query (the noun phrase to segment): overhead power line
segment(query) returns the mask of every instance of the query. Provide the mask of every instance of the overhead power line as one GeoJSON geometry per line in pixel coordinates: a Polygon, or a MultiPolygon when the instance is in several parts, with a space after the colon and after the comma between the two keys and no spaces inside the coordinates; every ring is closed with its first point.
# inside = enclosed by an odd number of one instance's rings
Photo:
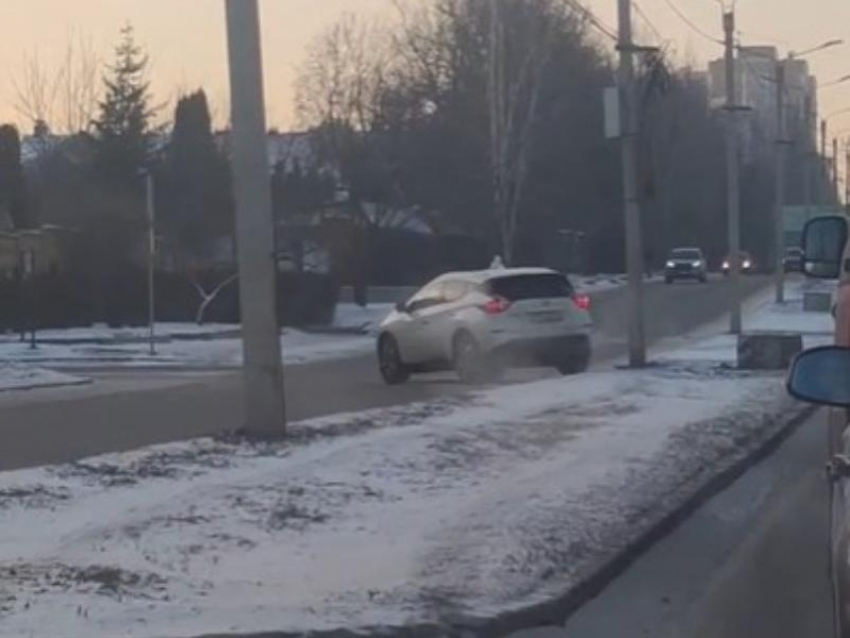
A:
{"type": "Polygon", "coordinates": [[[638,14],[643,20],[647,25],[659,41],[660,42],[666,41],[660,32],[653,23],[646,13],[637,2],[633,2],[633,6],[638,14]]]}
{"type": "Polygon", "coordinates": [[[712,35],[701,28],[686,15],[674,4],[673,0],[664,0],[667,5],[677,16],[681,20],[696,33],[716,44],[724,45],[724,41],[712,35]]]}
{"type": "Polygon", "coordinates": [[[593,26],[603,34],[609,38],[616,42],[618,39],[614,29],[607,25],[600,19],[588,8],[582,4],[577,0],[566,0],[567,4],[568,4],[583,15],[589,22],[593,26]]]}

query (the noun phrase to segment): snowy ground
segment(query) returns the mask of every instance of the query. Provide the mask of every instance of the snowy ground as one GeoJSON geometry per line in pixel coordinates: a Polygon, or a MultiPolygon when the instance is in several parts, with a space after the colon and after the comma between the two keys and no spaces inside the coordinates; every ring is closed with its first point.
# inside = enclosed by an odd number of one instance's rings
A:
{"type": "MultiPolygon", "coordinates": [[[[801,280],[791,280],[786,287],[786,302],[780,306],[773,302],[774,289],[767,289],[760,295],[752,299],[745,313],[743,325],[745,332],[779,332],[802,333],[805,348],[831,344],[834,340],[834,319],[829,312],[803,312],[803,290],[809,287],[809,282],[801,280]]],[[[689,339],[681,338],[665,340],[658,349],[656,358],[662,361],[687,359],[694,361],[734,364],[737,357],[737,337],[723,333],[729,320],[725,318],[708,326],[701,332],[714,334],[686,344],[689,339]]],[[[834,284],[826,284],[824,289],[829,291],[834,284]]]]}
{"type": "Polygon", "coordinates": [[[446,621],[459,616],[484,616],[546,600],[575,586],[700,486],[771,435],[798,409],[785,396],[780,375],[748,374],[713,365],[682,362],[640,372],[612,371],[491,389],[455,399],[321,419],[294,425],[288,443],[262,445],[206,440],[96,458],[73,465],[0,473],[0,636],[62,635],[68,638],[188,636],[212,632],[300,631],[446,621]]]}
{"type": "MultiPolygon", "coordinates": [[[[731,368],[721,346],[708,342],[667,353],[661,365],[642,371],[608,371],[495,388],[440,401],[324,418],[293,425],[287,441],[275,444],[205,440],[95,458],[69,465],[0,474],[0,636],[60,636],[71,638],[192,636],[208,633],[352,629],[484,617],[548,600],[572,589],[716,475],[764,443],[802,410],[784,392],[781,374],[739,372],[731,368]]],[[[814,337],[828,337],[825,317],[796,310],[793,301],[781,309],[760,303],[747,318],[748,327],[799,325],[814,337]]]]}
{"type": "Polygon", "coordinates": [[[40,388],[77,385],[88,383],[87,379],[27,365],[12,364],[0,362],[0,392],[16,390],[27,390],[40,388]]]}
{"type": "Polygon", "coordinates": [[[394,304],[388,303],[372,303],[365,307],[362,307],[352,303],[339,303],[336,308],[333,327],[345,330],[357,330],[365,332],[374,332],[380,324],[393,310],[394,304]]]}
{"type": "MultiPolygon", "coordinates": [[[[607,274],[603,273],[594,275],[570,275],[570,280],[579,291],[586,293],[591,293],[602,292],[622,287],[627,284],[627,278],[625,274],[607,274]]],[[[663,275],[649,275],[644,277],[645,282],[655,282],[663,280],[663,275]]]]}
{"type": "MultiPolygon", "coordinates": [[[[209,339],[172,339],[156,344],[156,355],[149,355],[149,345],[142,340],[108,343],[78,343],[70,337],[40,344],[35,351],[16,340],[0,341],[0,361],[36,364],[62,368],[121,367],[159,367],[222,368],[240,366],[242,361],[242,341],[237,337],[220,337],[209,339]]],[[[285,363],[303,363],[340,358],[371,352],[374,347],[374,338],[367,335],[317,334],[288,329],[283,332],[281,346],[285,363]]]]}

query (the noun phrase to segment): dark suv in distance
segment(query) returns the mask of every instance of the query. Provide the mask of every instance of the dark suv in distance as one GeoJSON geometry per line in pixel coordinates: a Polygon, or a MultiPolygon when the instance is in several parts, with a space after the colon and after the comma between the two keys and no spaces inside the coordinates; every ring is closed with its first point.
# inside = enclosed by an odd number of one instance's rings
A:
{"type": "Polygon", "coordinates": [[[665,282],[669,284],[679,279],[687,279],[696,280],[702,283],[707,282],[707,264],[702,252],[699,248],[677,248],[672,250],[665,265],[665,282]]]}
{"type": "Polygon", "coordinates": [[[802,272],[803,252],[801,248],[795,247],[787,247],[783,259],[783,268],[786,273],[793,272],[802,272]]]}

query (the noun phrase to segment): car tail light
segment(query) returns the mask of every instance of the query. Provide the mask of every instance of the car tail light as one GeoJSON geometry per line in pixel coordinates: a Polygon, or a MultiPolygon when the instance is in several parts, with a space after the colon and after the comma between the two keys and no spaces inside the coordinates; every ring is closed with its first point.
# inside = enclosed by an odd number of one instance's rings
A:
{"type": "Polygon", "coordinates": [[[490,315],[498,315],[503,313],[509,309],[512,303],[503,297],[493,297],[479,307],[487,314],[490,315]]]}
{"type": "Polygon", "coordinates": [[[577,308],[586,311],[590,310],[591,303],[590,296],[583,294],[574,294],[572,299],[577,308]]]}

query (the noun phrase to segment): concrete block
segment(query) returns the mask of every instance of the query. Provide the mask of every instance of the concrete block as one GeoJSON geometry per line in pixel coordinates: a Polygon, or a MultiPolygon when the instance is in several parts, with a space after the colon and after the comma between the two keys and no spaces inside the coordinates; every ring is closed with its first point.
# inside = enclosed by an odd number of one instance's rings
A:
{"type": "Polygon", "coordinates": [[[764,332],[762,333],[750,333],[739,335],[737,347],[738,368],[746,370],[780,370],[787,369],[795,356],[803,350],[803,342],[802,335],[798,333],[764,332]]]}
{"type": "Polygon", "coordinates": [[[803,309],[807,312],[830,312],[832,305],[832,295],[830,292],[818,291],[805,291],[803,297],[803,309]]]}

